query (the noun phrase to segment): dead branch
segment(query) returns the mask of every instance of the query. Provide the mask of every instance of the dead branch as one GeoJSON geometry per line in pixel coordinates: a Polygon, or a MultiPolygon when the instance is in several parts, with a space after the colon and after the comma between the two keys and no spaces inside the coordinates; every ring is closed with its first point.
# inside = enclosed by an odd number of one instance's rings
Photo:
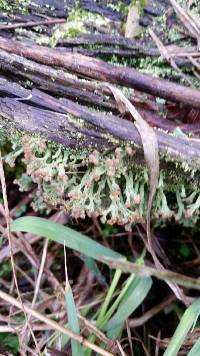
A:
{"type": "Polygon", "coordinates": [[[102,81],[108,81],[108,82],[125,86],[132,88],[169,100],[200,109],[200,91],[196,89],[188,88],[169,81],[158,79],[146,74],[141,73],[134,69],[114,66],[101,60],[95,59],[78,54],[66,53],[63,50],[46,48],[33,45],[29,46],[20,42],[0,37],[0,48],[8,52],[23,56],[41,63],[64,68],[68,70],[72,73],[80,74],[84,77],[102,81]]]}

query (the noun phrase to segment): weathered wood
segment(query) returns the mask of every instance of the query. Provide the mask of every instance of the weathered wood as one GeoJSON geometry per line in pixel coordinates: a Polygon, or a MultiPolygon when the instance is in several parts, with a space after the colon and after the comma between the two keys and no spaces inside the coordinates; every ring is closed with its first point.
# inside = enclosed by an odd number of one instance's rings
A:
{"type": "Polygon", "coordinates": [[[107,81],[111,83],[123,85],[132,88],[169,100],[200,109],[200,91],[198,90],[182,86],[169,81],[158,79],[146,74],[141,73],[134,69],[118,67],[100,60],[94,59],[78,54],[66,53],[57,49],[52,49],[44,47],[34,46],[28,46],[20,42],[12,40],[6,40],[0,36],[0,48],[8,52],[17,54],[36,61],[40,63],[47,64],[53,66],[58,66],[66,69],[73,73],[81,75],[84,77],[103,81],[107,81]]]}
{"type": "Polygon", "coordinates": [[[96,133],[96,137],[93,136],[93,130],[86,130],[86,136],[83,129],[79,131],[82,135],[78,138],[73,136],[77,134],[77,129],[72,126],[69,122],[66,115],[36,108],[30,105],[24,104],[14,99],[8,98],[0,98],[0,129],[6,129],[8,133],[15,128],[28,133],[37,134],[50,140],[68,147],[88,147],[88,145],[98,146],[100,150],[103,147],[109,147],[106,142],[106,140],[100,137],[96,133]]]}
{"type": "MultiPolygon", "coordinates": [[[[138,41],[133,39],[126,38],[121,35],[99,34],[84,34],[73,38],[67,38],[63,39],[58,42],[58,46],[69,48],[73,48],[73,50],[79,53],[91,56],[104,55],[111,56],[114,54],[124,57],[160,57],[161,54],[157,47],[156,49],[154,44],[150,38],[143,40],[138,41]],[[95,48],[90,48],[91,45],[95,45],[95,48]],[[102,45],[97,49],[97,45],[102,45]],[[88,44],[89,48],[85,48],[88,44]]],[[[170,45],[165,47],[171,55],[172,53],[175,63],[179,66],[191,66],[191,63],[189,59],[176,57],[172,50],[170,45]]],[[[196,52],[196,48],[189,48],[188,55],[196,52]]],[[[177,54],[180,54],[181,47],[178,52],[178,47],[176,48],[177,54]]],[[[165,58],[162,59],[165,60],[165,58]]]]}
{"type": "Polygon", "coordinates": [[[44,25],[48,26],[54,24],[58,24],[65,23],[65,20],[63,19],[44,19],[42,20],[25,22],[21,22],[10,24],[0,25],[0,30],[10,30],[20,28],[27,28],[44,25]]]}
{"type": "MultiPolygon", "coordinates": [[[[0,98],[0,104],[1,128],[15,127],[26,132],[36,133],[46,137],[50,140],[60,143],[66,146],[77,146],[81,147],[90,146],[102,148],[104,150],[112,143],[112,139],[110,140],[108,134],[122,141],[129,142],[137,145],[140,152],[142,145],[140,136],[134,124],[129,121],[110,114],[105,115],[101,113],[86,108],[78,104],[66,99],[60,101],[38,90],[32,90],[29,102],[41,108],[25,104],[13,98],[0,98]],[[81,118],[84,124],[80,125],[79,120],[75,120],[81,118]],[[74,120],[69,116],[67,114],[73,115],[74,120]],[[83,136],[80,140],[80,132],[83,136]],[[106,133],[107,139],[105,138],[106,133]]],[[[186,163],[191,167],[196,167],[199,165],[200,153],[200,144],[195,141],[187,139],[175,137],[156,130],[160,153],[166,154],[169,160],[175,160],[186,163]]]]}
{"type": "MultiPolygon", "coordinates": [[[[118,111],[116,102],[110,98],[105,100],[102,94],[105,94],[107,98],[111,96],[108,90],[103,88],[99,89],[96,83],[80,80],[75,77],[71,77],[66,73],[26,59],[22,57],[5,52],[0,50],[0,68],[4,71],[14,73],[30,80],[38,85],[42,89],[51,93],[69,98],[91,106],[95,106],[102,109],[111,111],[116,114],[118,111]]],[[[174,122],[164,119],[155,111],[154,111],[146,105],[133,97],[130,99],[137,108],[146,121],[152,125],[166,130],[172,130],[177,126],[174,122]]],[[[4,81],[0,81],[0,90],[5,91],[8,87],[10,91],[10,83],[6,86],[4,81]]],[[[16,86],[16,91],[18,91],[18,86],[16,86]]],[[[14,83],[12,87],[13,90],[14,83]]],[[[24,94],[25,96],[29,94],[24,94]]]]}

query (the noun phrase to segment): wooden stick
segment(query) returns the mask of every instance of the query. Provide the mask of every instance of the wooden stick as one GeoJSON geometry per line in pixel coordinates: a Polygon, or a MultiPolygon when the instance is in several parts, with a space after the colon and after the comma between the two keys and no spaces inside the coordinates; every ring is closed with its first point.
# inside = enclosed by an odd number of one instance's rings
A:
{"type": "Polygon", "coordinates": [[[172,101],[178,102],[188,106],[200,109],[200,91],[198,90],[182,86],[169,81],[158,79],[146,74],[141,73],[134,69],[115,66],[100,60],[78,54],[66,53],[62,50],[30,45],[31,47],[20,42],[0,37],[0,48],[8,52],[20,55],[40,63],[47,64],[51,66],[58,66],[66,69],[73,73],[79,74],[84,77],[104,81],[129,87],[172,101]]]}
{"type": "MultiPolygon", "coordinates": [[[[115,101],[111,98],[108,100],[104,100],[103,93],[108,97],[111,93],[107,89],[99,88],[96,82],[84,81],[68,75],[63,71],[56,70],[48,66],[42,65],[17,55],[10,54],[4,51],[0,50],[0,68],[1,70],[22,76],[37,84],[41,88],[51,93],[72,99],[91,106],[114,112],[116,114],[118,111],[115,101]]],[[[144,104],[136,101],[134,98],[129,98],[137,108],[143,117],[150,125],[158,127],[164,130],[173,130],[177,125],[172,121],[163,118],[156,113],[144,108],[144,104]]],[[[0,92],[6,93],[21,97],[28,97],[30,92],[20,86],[16,83],[12,83],[0,78],[0,92]]]]}
{"type": "Polygon", "coordinates": [[[66,21],[66,19],[47,19],[49,20],[44,19],[46,20],[35,21],[23,22],[19,22],[14,24],[0,25],[0,30],[7,30],[16,29],[21,27],[25,28],[29,27],[33,27],[42,25],[46,25],[46,26],[54,24],[58,24],[65,23],[66,21]]]}

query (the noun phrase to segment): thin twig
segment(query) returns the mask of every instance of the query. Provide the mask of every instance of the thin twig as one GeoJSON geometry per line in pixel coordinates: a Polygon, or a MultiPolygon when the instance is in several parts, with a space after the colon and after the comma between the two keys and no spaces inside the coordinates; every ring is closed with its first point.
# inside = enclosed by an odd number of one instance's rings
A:
{"type": "MultiPolygon", "coordinates": [[[[44,244],[42,256],[40,266],[38,275],[34,291],[34,294],[31,305],[31,308],[34,308],[36,302],[40,287],[42,277],[44,269],[47,254],[48,244],[48,239],[46,239],[44,244]]],[[[26,335],[26,331],[28,324],[31,320],[31,315],[29,315],[25,324],[23,332],[22,341],[26,343],[24,344],[28,344],[29,334],[26,335]]]]}
{"type": "Polygon", "coordinates": [[[29,307],[25,304],[24,303],[22,307],[22,304],[14,298],[8,294],[0,290],[0,298],[7,302],[23,311],[23,307],[26,312],[26,313],[30,314],[36,318],[37,319],[43,322],[49,326],[53,327],[53,329],[58,331],[77,341],[84,346],[87,347],[103,356],[112,356],[114,355],[107,351],[102,349],[98,346],[90,342],[82,336],[79,335],[73,332],[69,329],[57,323],[56,321],[52,320],[44,315],[29,307]]]}
{"type": "Polygon", "coordinates": [[[34,27],[42,25],[46,25],[57,24],[65,23],[67,21],[64,19],[50,19],[46,20],[47,19],[38,21],[22,22],[16,23],[14,24],[0,25],[0,30],[7,30],[21,28],[34,27]]]}
{"type": "MultiPolygon", "coordinates": [[[[0,152],[0,178],[2,190],[5,213],[5,216],[7,229],[7,233],[9,245],[10,253],[11,263],[13,274],[14,281],[16,288],[17,294],[20,302],[19,302],[24,313],[26,321],[27,321],[27,317],[25,309],[24,309],[18,285],[16,272],[15,268],[15,264],[13,256],[13,249],[11,233],[10,228],[10,217],[8,203],[6,185],[5,177],[4,173],[2,157],[1,153],[1,149],[0,152]]],[[[35,343],[37,349],[37,342],[35,338],[34,334],[29,323],[28,323],[31,334],[35,343]]]]}

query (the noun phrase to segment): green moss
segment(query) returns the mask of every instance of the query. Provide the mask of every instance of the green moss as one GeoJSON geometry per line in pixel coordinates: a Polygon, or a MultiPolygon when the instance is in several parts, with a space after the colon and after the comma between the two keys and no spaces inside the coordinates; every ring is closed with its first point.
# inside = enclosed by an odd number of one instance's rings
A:
{"type": "Polygon", "coordinates": [[[108,21],[100,15],[92,13],[88,11],[84,10],[79,7],[74,7],[68,14],[67,20],[65,24],[60,24],[62,25],[55,26],[55,30],[52,36],[50,42],[51,47],[55,47],[59,40],[69,37],[76,37],[78,34],[87,32],[86,26],[84,26],[90,22],[94,23],[97,25],[102,26],[106,26],[108,23],[108,21]]]}
{"type": "Polygon", "coordinates": [[[10,1],[6,0],[0,0],[0,11],[12,12],[15,11],[20,12],[24,12],[28,3],[31,1],[29,0],[14,0],[10,1]]]}
{"type": "Polygon", "coordinates": [[[129,5],[128,5],[122,1],[118,1],[117,3],[113,4],[112,2],[108,2],[106,5],[112,9],[119,12],[125,14],[123,15],[127,15],[128,13],[129,5]]]}
{"type": "Polygon", "coordinates": [[[140,16],[144,15],[143,14],[144,8],[147,3],[147,0],[132,0],[131,5],[130,3],[131,8],[132,6],[136,6],[138,8],[140,16]]]}

